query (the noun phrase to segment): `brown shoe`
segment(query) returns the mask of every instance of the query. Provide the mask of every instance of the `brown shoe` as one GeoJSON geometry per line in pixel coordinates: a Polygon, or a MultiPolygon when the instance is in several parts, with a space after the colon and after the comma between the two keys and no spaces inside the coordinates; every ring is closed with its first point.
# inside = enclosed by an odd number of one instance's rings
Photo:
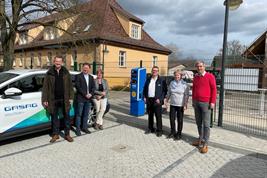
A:
{"type": "Polygon", "coordinates": [[[72,137],[70,135],[66,135],[64,139],[68,141],[69,142],[73,142],[74,141],[72,137]]]}
{"type": "Polygon", "coordinates": [[[54,143],[55,141],[59,139],[59,135],[55,134],[54,136],[53,134],[51,141],[50,139],[50,143],[54,143]]]}
{"type": "Polygon", "coordinates": [[[99,124],[95,124],[94,129],[97,130],[99,129],[99,124]]]}
{"type": "Polygon", "coordinates": [[[193,146],[197,146],[201,145],[202,142],[198,139],[199,140],[197,140],[193,142],[192,143],[193,146]]]}
{"type": "Polygon", "coordinates": [[[208,152],[208,146],[206,145],[204,146],[200,149],[201,154],[202,152],[203,154],[208,152]]]}
{"type": "Polygon", "coordinates": [[[103,126],[101,125],[99,125],[99,129],[102,130],[103,130],[103,126]]]}

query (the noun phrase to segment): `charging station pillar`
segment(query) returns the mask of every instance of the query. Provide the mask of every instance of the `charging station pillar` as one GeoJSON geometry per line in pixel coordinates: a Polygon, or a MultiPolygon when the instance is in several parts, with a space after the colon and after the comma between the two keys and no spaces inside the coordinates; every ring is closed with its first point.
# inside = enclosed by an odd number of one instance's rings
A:
{"type": "Polygon", "coordinates": [[[145,105],[143,95],[143,91],[146,79],[146,69],[144,68],[134,68],[131,70],[130,97],[130,114],[136,116],[143,116],[145,113],[145,105]]]}

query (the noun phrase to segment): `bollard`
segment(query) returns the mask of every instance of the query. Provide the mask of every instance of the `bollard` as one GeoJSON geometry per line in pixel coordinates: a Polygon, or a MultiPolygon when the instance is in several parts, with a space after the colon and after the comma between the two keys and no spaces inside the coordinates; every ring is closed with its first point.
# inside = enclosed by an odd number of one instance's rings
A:
{"type": "Polygon", "coordinates": [[[213,126],[213,113],[214,109],[211,109],[210,123],[210,128],[214,127],[213,126]]]}

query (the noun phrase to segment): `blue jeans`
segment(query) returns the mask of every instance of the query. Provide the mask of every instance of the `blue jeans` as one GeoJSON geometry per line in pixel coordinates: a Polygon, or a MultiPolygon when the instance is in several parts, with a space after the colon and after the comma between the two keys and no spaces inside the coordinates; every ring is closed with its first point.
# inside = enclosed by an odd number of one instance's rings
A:
{"type": "Polygon", "coordinates": [[[204,141],[205,145],[207,145],[209,140],[210,134],[210,120],[211,110],[209,104],[204,102],[194,101],[193,104],[195,113],[195,117],[198,130],[199,135],[199,139],[202,141],[204,141]]]}
{"type": "Polygon", "coordinates": [[[88,129],[88,123],[87,125],[88,119],[88,115],[90,111],[91,106],[91,102],[89,101],[85,101],[87,102],[78,102],[77,106],[76,121],[75,120],[76,129],[80,131],[81,125],[82,127],[83,131],[84,130],[88,129]]]}

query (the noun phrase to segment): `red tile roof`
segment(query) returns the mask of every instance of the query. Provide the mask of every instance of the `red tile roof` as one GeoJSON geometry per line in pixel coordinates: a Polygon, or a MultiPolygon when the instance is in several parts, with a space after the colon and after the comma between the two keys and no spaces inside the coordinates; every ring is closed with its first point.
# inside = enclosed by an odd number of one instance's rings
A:
{"type": "MultiPolygon", "coordinates": [[[[71,27],[67,30],[69,34],[66,33],[60,37],[54,40],[43,40],[43,32],[31,43],[24,45],[17,45],[15,49],[23,49],[30,48],[39,47],[47,45],[60,44],[95,39],[115,43],[127,45],[141,49],[148,50],[153,50],[165,54],[169,54],[172,52],[165,47],[161,45],[154,40],[142,29],[142,35],[141,40],[137,40],[132,38],[127,34],[116,16],[115,11],[120,14],[132,21],[142,24],[145,22],[126,11],[114,0],[92,0],[88,2],[71,8],[66,10],[65,12],[57,13],[41,18],[37,20],[43,23],[52,23],[50,22],[61,20],[65,18],[77,15],[77,18],[71,27]],[[84,31],[87,25],[91,25],[88,31],[84,31]],[[76,33],[74,34],[74,30],[76,33]]],[[[35,25],[24,26],[23,30],[25,30],[36,27],[35,25]]]]}

